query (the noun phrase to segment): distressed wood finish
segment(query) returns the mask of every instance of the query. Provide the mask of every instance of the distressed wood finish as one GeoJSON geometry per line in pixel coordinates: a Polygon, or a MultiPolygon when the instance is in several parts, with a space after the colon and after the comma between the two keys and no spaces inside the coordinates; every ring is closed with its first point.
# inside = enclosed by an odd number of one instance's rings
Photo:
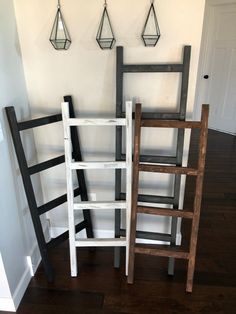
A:
{"type": "Polygon", "coordinates": [[[62,112],[64,127],[65,150],[67,174],[68,207],[69,226],[70,234],[70,247],[71,269],[71,276],[77,276],[76,247],[92,247],[101,246],[126,247],[126,274],[128,274],[129,243],[131,207],[131,183],[132,179],[131,175],[132,171],[132,102],[126,102],[126,119],[70,119],[68,113],[68,103],[62,103],[62,112]],[[94,125],[99,126],[124,126],[126,130],[126,161],[93,162],[72,162],[72,152],[70,148],[71,135],[70,134],[70,127],[81,126],[81,125],[92,126],[94,125]],[[93,202],[85,201],[75,204],[73,200],[72,171],[76,169],[113,169],[111,170],[120,169],[126,169],[126,201],[100,202],[93,202]],[[88,208],[96,210],[105,209],[110,210],[118,208],[119,210],[124,209],[126,210],[126,233],[125,238],[97,239],[98,238],[86,239],[79,239],[76,235],[74,226],[75,222],[74,214],[75,210],[86,209],[88,208]]]}
{"type": "MultiPolygon", "coordinates": [[[[188,260],[188,269],[186,289],[187,292],[192,292],[196,253],[201,204],[206,152],[207,142],[208,125],[209,105],[202,105],[202,113],[200,125],[199,152],[198,157],[198,165],[197,169],[191,168],[168,166],[146,165],[140,164],[139,160],[140,150],[140,146],[141,128],[143,124],[141,120],[141,104],[136,105],[134,156],[133,173],[133,194],[132,201],[131,224],[130,247],[130,251],[128,275],[128,283],[133,283],[135,253],[169,257],[170,258],[180,258],[188,260]],[[168,209],[143,206],[138,206],[139,171],[142,171],[182,174],[192,176],[196,176],[196,185],[193,212],[186,210],[168,209]],[[189,252],[184,252],[172,247],[169,248],[158,246],[150,248],[142,245],[135,246],[137,217],[137,213],[176,217],[174,218],[180,217],[188,219],[192,219],[192,226],[190,238],[190,245],[189,252]]],[[[190,121],[186,127],[191,128],[190,121]]],[[[196,123],[192,122],[194,130],[196,123]]]]}
{"type": "MultiPolygon", "coordinates": [[[[46,243],[41,223],[40,216],[41,215],[59,206],[67,201],[67,194],[63,195],[40,206],[37,205],[37,202],[33,187],[31,176],[32,175],[61,164],[65,162],[65,156],[60,156],[44,162],[28,167],[26,157],[22,143],[20,132],[26,130],[62,121],[62,115],[58,114],[41,118],[26,121],[18,122],[15,113],[14,107],[5,107],[6,112],[11,132],[15,150],[19,166],[23,181],[24,188],[37,240],[47,280],[50,282],[54,280],[54,274],[52,266],[48,256],[48,250],[54,248],[62,242],[68,239],[69,233],[70,232],[66,231],[60,235],[46,243]]],[[[83,211],[84,220],[80,223],[76,225],[76,232],[81,232],[84,228],[88,237],[93,237],[92,224],[89,209],[83,211]]],[[[77,175],[79,186],[72,193],[76,196],[80,195],[84,201],[87,197],[87,193],[85,181],[83,179],[83,169],[77,175]]],[[[73,152],[75,160],[80,161],[82,160],[77,130],[73,130],[72,142],[73,152]]],[[[69,103],[70,116],[74,118],[74,110],[71,96],[65,96],[69,103]]]]}
{"type": "Polygon", "coordinates": [[[162,128],[188,128],[192,129],[197,128],[198,130],[201,126],[201,122],[185,121],[166,120],[165,120],[145,119],[147,120],[142,120],[142,127],[146,127],[157,128],[155,127],[162,128]]]}
{"type": "Polygon", "coordinates": [[[177,251],[176,248],[170,248],[172,247],[166,248],[165,246],[161,246],[161,244],[158,249],[156,248],[150,248],[139,246],[135,247],[135,253],[142,254],[150,255],[155,256],[170,257],[182,259],[189,259],[189,253],[187,252],[177,251]]]}
{"type": "Polygon", "coordinates": [[[74,210],[79,210],[84,208],[93,209],[112,209],[116,208],[125,209],[126,207],[126,202],[124,201],[116,201],[106,202],[92,201],[90,202],[83,202],[74,204],[74,210]]]}
{"type": "Polygon", "coordinates": [[[163,208],[151,207],[137,206],[137,211],[138,213],[142,213],[154,215],[166,216],[175,217],[179,217],[191,219],[193,218],[193,212],[186,210],[179,210],[163,208]]]}
{"type": "Polygon", "coordinates": [[[71,162],[70,165],[70,169],[126,169],[126,162],[113,162],[107,161],[109,162],[71,162]]]}
{"type": "MultiPolygon", "coordinates": [[[[155,119],[164,120],[185,120],[188,90],[188,82],[191,50],[191,46],[185,46],[183,50],[183,62],[178,64],[169,63],[165,64],[124,64],[123,47],[117,47],[116,72],[116,118],[123,118],[125,114],[122,107],[123,101],[123,81],[125,73],[179,73],[181,77],[180,92],[180,99],[177,104],[175,112],[142,112],[142,120],[151,120],[155,119]]],[[[142,155],[140,157],[140,161],[145,162],[167,164],[171,164],[181,166],[183,154],[184,136],[184,129],[177,129],[177,142],[176,153],[174,156],[142,155]]],[[[179,207],[179,199],[181,179],[179,174],[175,174],[175,180],[174,184],[173,195],[165,197],[154,195],[139,195],[138,200],[142,202],[146,202],[166,204],[172,204],[174,209],[179,207]]],[[[173,217],[171,225],[171,234],[156,234],[156,239],[162,241],[164,237],[166,241],[170,241],[171,245],[175,245],[177,229],[177,218],[173,217]]],[[[125,160],[125,156],[122,152],[123,134],[121,127],[116,127],[116,160],[120,161],[125,160]]],[[[116,200],[123,199],[127,199],[121,188],[121,170],[117,169],[115,182],[116,186],[115,195],[116,200]]],[[[121,214],[120,209],[117,209],[115,215],[115,233],[116,237],[120,237],[121,233],[121,214]]],[[[115,256],[114,265],[117,269],[120,264],[120,253],[119,248],[115,248],[115,256]]],[[[146,239],[153,238],[153,232],[138,232],[139,237],[143,237],[146,239]]],[[[168,273],[173,275],[174,271],[174,258],[169,259],[168,273]]]]}
{"type": "Polygon", "coordinates": [[[69,119],[68,124],[71,126],[93,126],[91,125],[98,126],[125,126],[126,124],[126,119],[88,119],[80,119],[76,118],[78,119],[69,119]]]}
{"type": "Polygon", "coordinates": [[[166,166],[162,166],[150,164],[139,164],[139,171],[148,172],[157,172],[161,173],[178,174],[182,174],[194,176],[197,176],[198,171],[196,169],[185,167],[166,166]]]}
{"type": "Polygon", "coordinates": [[[198,173],[196,181],[196,185],[194,203],[194,217],[192,223],[191,235],[190,244],[190,255],[188,263],[187,284],[187,288],[185,289],[189,292],[192,292],[194,272],[195,266],[196,251],[197,245],[199,224],[201,207],[202,195],[203,183],[205,166],[206,152],[207,146],[208,124],[209,109],[207,105],[203,105],[201,119],[202,127],[200,131],[199,151],[198,160],[198,173]]]}
{"type": "Polygon", "coordinates": [[[135,115],[135,124],[134,147],[134,151],[133,168],[132,191],[132,200],[131,217],[130,240],[129,256],[128,279],[128,283],[133,283],[134,263],[135,246],[136,234],[137,214],[136,209],[138,201],[139,175],[139,161],[140,151],[141,129],[141,104],[136,104],[135,115]]]}

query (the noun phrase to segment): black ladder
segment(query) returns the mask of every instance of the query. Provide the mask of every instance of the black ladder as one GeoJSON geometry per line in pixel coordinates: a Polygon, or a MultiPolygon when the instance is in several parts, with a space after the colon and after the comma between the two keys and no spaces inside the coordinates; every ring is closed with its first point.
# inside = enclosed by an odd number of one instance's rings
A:
{"type": "MultiPolygon", "coordinates": [[[[185,120],[186,116],[186,111],[188,88],[189,71],[191,51],[191,46],[184,46],[183,53],[183,63],[153,64],[124,64],[123,47],[119,47],[117,47],[116,82],[116,117],[120,118],[124,117],[123,106],[123,89],[124,73],[179,73],[181,76],[181,90],[179,103],[175,112],[158,112],[158,110],[154,112],[142,112],[142,119],[151,119],[185,120]]],[[[140,155],[140,161],[153,163],[170,164],[178,166],[182,165],[184,138],[184,130],[179,129],[177,135],[177,143],[175,156],[162,156],[140,155]]],[[[172,205],[175,210],[179,207],[179,200],[181,177],[179,174],[175,174],[175,178],[173,195],[165,197],[156,195],[138,195],[138,201],[143,202],[165,204],[172,205]]],[[[171,221],[171,233],[167,234],[152,232],[136,231],[136,238],[164,241],[167,242],[175,246],[177,229],[177,218],[173,217],[171,221]]],[[[124,160],[125,156],[122,153],[122,127],[116,127],[116,161],[124,160]]],[[[121,184],[121,170],[116,170],[116,189],[115,194],[116,200],[124,200],[126,197],[125,193],[122,193],[121,184]]],[[[121,211],[116,208],[115,217],[115,233],[116,237],[125,236],[125,230],[121,228],[121,211]]],[[[115,248],[115,267],[119,267],[120,263],[120,248],[115,248]]],[[[174,270],[174,258],[169,259],[168,273],[173,276],[174,270]]]]}
{"type": "MultiPolygon", "coordinates": [[[[48,242],[45,241],[42,225],[40,219],[41,215],[53,209],[67,201],[67,193],[43,205],[38,206],[32,183],[31,176],[35,174],[63,163],[65,162],[65,156],[63,155],[41,163],[28,167],[26,157],[22,143],[20,132],[29,129],[62,121],[62,113],[26,121],[18,122],[16,116],[15,110],[13,106],[5,108],[11,132],[17,158],[29,207],[39,248],[41,255],[43,265],[47,279],[50,283],[54,278],[54,272],[48,256],[48,250],[56,246],[62,242],[68,239],[69,235],[68,230],[57,237],[52,239],[48,242]]],[[[86,209],[83,213],[84,220],[75,226],[76,234],[84,229],[86,229],[87,238],[93,238],[93,231],[90,210],[86,209]]],[[[87,189],[83,170],[77,170],[78,187],[74,191],[74,197],[80,195],[82,201],[88,201],[87,189]]],[[[76,127],[71,127],[72,144],[73,152],[73,157],[75,161],[82,161],[79,138],[76,127]]],[[[75,113],[71,96],[65,96],[64,101],[69,103],[70,116],[75,119],[75,113]]]]}

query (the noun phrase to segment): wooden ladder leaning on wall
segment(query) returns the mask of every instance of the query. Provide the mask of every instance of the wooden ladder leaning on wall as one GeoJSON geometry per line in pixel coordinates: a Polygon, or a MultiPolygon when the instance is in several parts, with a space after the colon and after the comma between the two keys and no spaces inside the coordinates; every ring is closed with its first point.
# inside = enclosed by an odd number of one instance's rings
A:
{"type": "MultiPolygon", "coordinates": [[[[23,182],[25,192],[34,228],[37,241],[39,248],[46,277],[49,282],[53,281],[55,276],[52,264],[49,257],[49,250],[50,250],[68,239],[69,235],[69,231],[68,230],[47,242],[44,234],[43,225],[42,227],[40,216],[53,210],[59,206],[67,202],[67,194],[62,195],[42,205],[38,206],[38,201],[34,190],[32,176],[36,174],[60,165],[65,162],[65,156],[63,155],[36,164],[32,166],[28,166],[27,155],[24,149],[23,143],[20,132],[27,130],[31,130],[38,127],[42,127],[62,121],[62,115],[61,113],[25,121],[17,121],[16,113],[14,107],[10,106],[5,108],[9,124],[15,150],[23,182]]],[[[76,231],[77,233],[85,229],[88,238],[93,238],[93,230],[90,212],[88,208],[83,208],[83,220],[76,225],[76,231]]],[[[88,200],[87,188],[83,169],[77,171],[78,186],[74,189],[73,193],[74,197],[79,195],[84,202],[88,200]]],[[[73,154],[74,159],[79,162],[82,158],[80,147],[79,135],[77,130],[74,126],[71,131],[73,154]]],[[[68,102],[69,104],[70,117],[75,118],[75,113],[71,96],[64,96],[64,101],[68,102]]]]}
{"type": "Polygon", "coordinates": [[[208,125],[209,105],[202,105],[202,114],[200,122],[188,121],[167,120],[141,119],[141,104],[137,104],[135,114],[135,127],[134,150],[133,178],[132,197],[131,227],[128,276],[128,283],[133,283],[135,253],[178,258],[188,260],[188,265],[186,291],[188,292],[192,292],[197,242],[201,205],[203,181],[205,164],[206,149],[207,143],[208,125]],[[199,145],[198,166],[195,170],[195,168],[167,166],[140,163],[140,146],[141,128],[144,127],[149,127],[187,129],[200,129],[199,145]],[[193,211],[187,210],[171,209],[142,206],[138,206],[138,190],[139,172],[152,172],[172,174],[182,174],[196,177],[196,184],[193,211]],[[187,252],[171,247],[158,245],[149,247],[144,245],[136,245],[135,241],[136,237],[136,233],[137,213],[150,214],[155,215],[184,218],[192,220],[191,234],[190,239],[190,248],[187,252]]]}
{"type": "MultiPolygon", "coordinates": [[[[68,104],[63,102],[62,107],[62,111],[64,130],[65,158],[66,162],[67,186],[69,233],[70,256],[71,270],[71,276],[76,278],[78,271],[77,266],[76,247],[126,247],[126,276],[128,273],[128,268],[129,246],[130,241],[129,237],[130,233],[131,199],[132,164],[132,101],[126,101],[126,118],[107,118],[103,119],[95,118],[94,119],[88,118],[70,118],[68,104]],[[126,157],[125,161],[103,161],[77,162],[73,160],[71,149],[71,133],[70,128],[77,126],[91,126],[102,127],[106,126],[113,127],[121,126],[125,128],[126,132],[126,157]],[[82,170],[98,169],[105,170],[126,169],[126,194],[127,196],[125,201],[88,201],[74,202],[73,193],[73,185],[72,172],[77,169],[82,170]],[[119,208],[126,211],[126,228],[127,232],[126,237],[118,238],[98,238],[82,239],[77,236],[75,230],[75,212],[85,208],[93,209],[96,213],[106,208],[109,211],[119,208]]],[[[100,139],[98,135],[96,139],[100,139]]]]}

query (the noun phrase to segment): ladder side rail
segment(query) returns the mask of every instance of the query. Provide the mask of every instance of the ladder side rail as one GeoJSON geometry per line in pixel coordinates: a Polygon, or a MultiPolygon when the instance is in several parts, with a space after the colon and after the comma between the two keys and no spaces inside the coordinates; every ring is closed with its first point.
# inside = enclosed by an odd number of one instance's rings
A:
{"type": "MultiPolygon", "coordinates": [[[[122,118],[123,88],[123,47],[117,47],[116,70],[116,118],[122,118]]],[[[121,160],[122,150],[122,127],[118,126],[116,129],[116,160],[119,161],[121,160]]],[[[121,170],[116,168],[115,173],[115,200],[119,200],[121,191],[121,170]]],[[[121,234],[120,232],[121,222],[121,209],[115,209],[115,238],[119,238],[121,234]]],[[[119,269],[120,263],[120,248],[116,247],[114,251],[114,267],[119,269]]],[[[125,112],[124,115],[125,117],[125,112]]]]}
{"type": "Polygon", "coordinates": [[[202,196],[203,184],[205,165],[207,143],[208,127],[209,105],[202,105],[202,112],[201,119],[202,127],[200,131],[199,147],[198,164],[198,173],[196,181],[195,195],[194,202],[194,215],[192,223],[191,233],[190,246],[190,255],[188,263],[187,282],[186,292],[192,292],[193,280],[195,265],[197,242],[199,226],[201,206],[202,196]]]}
{"type": "Polygon", "coordinates": [[[126,276],[128,276],[128,270],[129,254],[130,232],[131,213],[132,195],[132,101],[128,101],[127,103],[126,101],[126,207],[126,244],[127,242],[126,249],[126,276]]]}
{"type": "Polygon", "coordinates": [[[70,166],[72,162],[72,157],[71,136],[71,132],[69,124],[68,126],[69,112],[69,107],[68,103],[63,102],[61,108],[62,106],[62,114],[63,122],[64,136],[65,156],[67,184],[67,194],[68,212],[69,234],[70,257],[71,274],[72,278],[77,276],[77,260],[76,256],[75,235],[76,237],[75,229],[74,206],[73,187],[73,183],[72,172],[70,166]]]}
{"type": "MultiPolygon", "coordinates": [[[[71,132],[71,137],[73,153],[73,157],[76,162],[78,162],[83,161],[81,151],[80,141],[78,132],[76,127],[72,127],[70,128],[71,132]]],[[[81,197],[81,201],[88,201],[88,195],[87,188],[84,171],[82,170],[78,170],[77,168],[76,173],[77,179],[79,186],[81,194],[80,197],[81,197]]],[[[94,238],[93,227],[90,211],[88,209],[84,209],[83,212],[83,216],[87,224],[86,229],[86,234],[88,238],[94,238]]],[[[72,98],[71,96],[64,96],[64,101],[68,103],[69,103],[69,117],[71,118],[75,118],[75,113],[72,98]]]]}
{"type": "Polygon", "coordinates": [[[183,66],[183,70],[181,84],[180,103],[180,107],[179,111],[181,115],[181,120],[185,120],[186,116],[187,98],[188,94],[189,76],[190,65],[191,53],[191,46],[186,46],[184,47],[183,66]]]}
{"type": "Polygon", "coordinates": [[[32,183],[29,172],[25,154],[24,152],[23,145],[21,139],[16,116],[15,110],[13,106],[5,108],[8,120],[16,154],[21,174],[25,191],[26,196],[28,203],[33,224],[34,225],[35,233],[37,240],[44,268],[48,281],[53,281],[54,276],[52,267],[50,263],[46,246],[46,243],[41,223],[40,218],[37,212],[37,203],[36,201],[32,183]]]}
{"type": "Polygon", "coordinates": [[[139,158],[140,152],[141,130],[141,104],[136,104],[135,113],[135,125],[134,146],[134,150],[133,171],[132,194],[132,205],[131,216],[130,239],[129,256],[128,277],[128,283],[133,283],[134,271],[135,246],[136,238],[137,213],[138,194],[139,180],[139,158]]]}
{"type": "MultiPolygon", "coordinates": [[[[185,46],[184,48],[183,65],[183,69],[181,82],[180,103],[179,114],[180,112],[180,120],[186,120],[187,95],[188,96],[189,72],[190,68],[191,50],[191,46],[185,46]]],[[[176,165],[181,167],[183,160],[184,138],[186,131],[182,129],[178,129],[177,139],[176,154],[176,165]]],[[[181,177],[181,175],[175,175],[174,186],[174,199],[173,208],[176,209],[180,206],[179,202],[180,202],[181,177]]],[[[175,217],[171,217],[171,239],[170,246],[176,246],[176,239],[178,224],[181,220],[175,217]]],[[[168,263],[168,275],[174,275],[175,258],[170,257],[168,263]]]]}

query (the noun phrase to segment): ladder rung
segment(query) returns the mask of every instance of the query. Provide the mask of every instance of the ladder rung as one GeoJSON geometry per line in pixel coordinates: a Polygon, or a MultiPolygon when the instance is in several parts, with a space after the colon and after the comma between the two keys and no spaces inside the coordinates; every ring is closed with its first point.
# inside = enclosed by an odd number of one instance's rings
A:
{"type": "Polygon", "coordinates": [[[179,128],[186,129],[184,128],[196,129],[194,128],[200,129],[201,127],[201,122],[189,121],[168,120],[163,121],[161,120],[151,119],[141,120],[141,126],[144,127],[150,127],[157,128],[155,127],[162,128],[179,128]]]}
{"type": "MultiPolygon", "coordinates": [[[[174,166],[177,162],[177,157],[175,156],[165,156],[147,155],[140,155],[139,159],[141,163],[142,162],[154,163],[167,164],[174,164],[174,166]]],[[[126,156],[125,154],[121,154],[121,160],[126,160],[126,156]]]]}
{"type": "Polygon", "coordinates": [[[120,247],[128,245],[125,238],[119,239],[121,238],[112,238],[114,239],[107,238],[103,238],[83,239],[79,239],[77,238],[75,242],[75,246],[78,247],[120,247]]]}
{"type": "MultiPolygon", "coordinates": [[[[55,238],[52,238],[47,244],[47,248],[54,248],[54,247],[68,239],[69,235],[69,231],[68,230],[66,231],[55,238]]],[[[87,221],[83,220],[85,221],[83,221],[79,223],[75,226],[76,233],[77,233],[85,229],[88,225],[87,221]]]]}
{"type": "Polygon", "coordinates": [[[73,169],[125,169],[126,167],[126,162],[114,161],[116,162],[109,161],[107,162],[74,162],[70,164],[70,168],[73,169]]]}
{"type": "Polygon", "coordinates": [[[41,163],[35,165],[28,168],[30,176],[31,175],[32,175],[39,172],[46,170],[52,167],[56,166],[65,162],[65,156],[63,155],[58,157],[57,157],[41,163]]]}
{"type": "Polygon", "coordinates": [[[74,210],[87,209],[126,209],[127,204],[123,201],[112,201],[108,202],[90,201],[83,202],[77,203],[74,204],[74,210]]]}
{"type": "Polygon", "coordinates": [[[194,176],[197,176],[198,172],[197,169],[185,167],[167,166],[156,165],[152,164],[139,164],[139,171],[148,172],[155,172],[171,174],[182,174],[194,176]]]}
{"type": "MultiPolygon", "coordinates": [[[[166,196],[150,195],[139,194],[138,197],[138,201],[141,202],[153,203],[166,204],[173,204],[173,206],[176,202],[174,198],[175,197],[170,196],[166,196]]],[[[124,193],[120,193],[120,199],[122,200],[126,200],[126,194],[124,193]]]]}
{"type": "Polygon", "coordinates": [[[183,72],[184,66],[183,68],[183,64],[124,64],[122,68],[123,72],[133,73],[148,72],[183,72]]]}
{"type": "Polygon", "coordinates": [[[189,252],[179,251],[181,250],[174,248],[176,247],[170,247],[158,245],[157,247],[153,248],[141,246],[140,245],[135,247],[135,253],[142,254],[157,256],[168,257],[170,257],[182,259],[189,259],[189,252]]]}
{"type": "Polygon", "coordinates": [[[138,206],[137,208],[137,212],[139,213],[143,213],[147,214],[164,216],[179,217],[190,219],[194,218],[193,217],[193,212],[185,210],[161,208],[150,207],[138,206]]]}
{"type": "MultiPolygon", "coordinates": [[[[161,112],[142,112],[141,118],[142,120],[147,119],[154,119],[171,120],[177,120],[183,117],[181,113],[161,112]]],[[[122,112],[121,115],[121,117],[125,117],[126,113],[124,112],[122,112]]],[[[135,119],[135,113],[133,113],[133,119],[135,119]]]]}
{"type": "MultiPolygon", "coordinates": [[[[172,236],[171,238],[171,234],[161,233],[153,232],[143,231],[137,230],[136,233],[136,238],[152,240],[158,241],[171,242],[172,236]]],[[[124,229],[120,229],[120,235],[122,236],[126,236],[126,230],[124,229]]]]}
{"type": "Polygon", "coordinates": [[[60,114],[55,114],[55,115],[43,117],[41,118],[33,119],[31,120],[18,122],[18,127],[19,131],[22,131],[28,129],[42,126],[48,124],[54,123],[62,120],[62,115],[60,114]]]}
{"type": "Polygon", "coordinates": [[[125,126],[126,124],[126,119],[124,118],[119,118],[111,119],[113,118],[107,119],[97,119],[99,118],[91,119],[84,119],[80,118],[78,119],[73,118],[75,119],[70,119],[68,120],[68,124],[71,126],[93,126],[91,125],[98,126],[125,126]]]}
{"type": "MultiPolygon", "coordinates": [[[[45,204],[38,207],[38,214],[41,215],[60,205],[66,202],[67,200],[67,194],[65,194],[45,204]]],[[[75,197],[81,194],[80,188],[76,188],[74,191],[74,197],[75,197]]]]}

